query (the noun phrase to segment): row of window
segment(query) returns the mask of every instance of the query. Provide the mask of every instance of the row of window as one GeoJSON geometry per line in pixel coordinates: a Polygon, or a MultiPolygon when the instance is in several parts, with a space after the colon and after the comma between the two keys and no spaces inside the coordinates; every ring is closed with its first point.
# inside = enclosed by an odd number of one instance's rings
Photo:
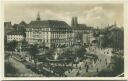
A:
{"type": "Polygon", "coordinates": [[[24,39],[22,38],[7,38],[7,40],[19,40],[17,41],[24,39]]]}
{"type": "Polygon", "coordinates": [[[52,39],[51,42],[63,42],[64,43],[68,41],[72,41],[73,40],[67,39],[60,39],[56,40],[52,39]]]}
{"type": "Polygon", "coordinates": [[[9,35],[7,36],[12,38],[13,37],[23,37],[23,35],[9,35]]]}
{"type": "Polygon", "coordinates": [[[44,40],[38,39],[26,39],[29,41],[35,41],[42,42],[40,41],[47,43],[54,42],[58,43],[56,42],[63,42],[72,41],[72,39],[68,39],[66,38],[64,39],[48,39],[44,40]]]}
{"type": "Polygon", "coordinates": [[[52,35],[51,39],[52,38],[67,38],[73,36],[71,35],[52,35]]]}
{"type": "MultiPolygon", "coordinates": [[[[61,38],[66,37],[71,37],[73,35],[71,34],[51,34],[50,36],[53,38],[60,38],[63,37],[61,38]]],[[[30,34],[25,36],[30,37],[32,36],[33,37],[41,37],[41,35],[40,34],[34,34],[32,35],[30,34]]],[[[44,34],[46,35],[42,35],[44,38],[46,36],[48,39],[49,35],[50,34],[44,34]]]]}
{"type": "MultiPolygon", "coordinates": [[[[40,33],[45,34],[49,34],[49,32],[44,32],[36,31],[37,32],[33,31],[35,32],[27,32],[27,34],[42,34],[40,33]]],[[[73,33],[66,32],[62,33],[64,32],[50,32],[52,34],[71,34],[73,33]]]]}
{"type": "Polygon", "coordinates": [[[63,32],[61,31],[68,32],[72,32],[72,30],[70,29],[56,29],[44,28],[38,28],[34,29],[30,28],[25,30],[30,31],[42,31],[40,30],[45,31],[52,31],[50,32],[54,31],[58,32],[56,31],[63,32]]]}

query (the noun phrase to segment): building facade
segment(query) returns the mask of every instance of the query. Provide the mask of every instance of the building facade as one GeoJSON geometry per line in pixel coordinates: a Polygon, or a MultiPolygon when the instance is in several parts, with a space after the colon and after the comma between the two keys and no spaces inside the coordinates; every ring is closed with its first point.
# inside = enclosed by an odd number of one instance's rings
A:
{"type": "Polygon", "coordinates": [[[15,40],[15,41],[19,42],[23,40],[24,38],[23,33],[15,31],[13,32],[11,32],[7,34],[7,42],[10,42],[15,40]]]}
{"type": "Polygon", "coordinates": [[[37,43],[40,44],[44,43],[46,45],[44,46],[50,47],[54,45],[55,46],[59,46],[64,45],[68,46],[73,44],[73,36],[71,27],[65,22],[64,21],[52,20],[41,20],[39,15],[38,13],[37,19],[34,21],[32,21],[27,25],[26,30],[26,42],[27,40],[29,44],[33,44],[37,43]]]}
{"type": "Polygon", "coordinates": [[[71,26],[73,30],[74,39],[74,43],[76,43],[81,42],[79,43],[83,44],[83,42],[90,43],[90,35],[94,34],[93,33],[93,28],[91,27],[89,27],[85,24],[79,24],[77,20],[77,17],[72,17],[71,24],[71,26]]]}
{"type": "Polygon", "coordinates": [[[5,33],[6,37],[5,37],[8,43],[9,42],[10,42],[14,40],[18,42],[23,40],[24,38],[25,40],[25,25],[26,27],[25,22],[22,21],[21,23],[17,24],[11,25],[11,22],[7,24],[6,23],[5,21],[5,31],[6,35],[5,33]],[[8,27],[7,28],[7,26],[8,26],[8,27]]]}

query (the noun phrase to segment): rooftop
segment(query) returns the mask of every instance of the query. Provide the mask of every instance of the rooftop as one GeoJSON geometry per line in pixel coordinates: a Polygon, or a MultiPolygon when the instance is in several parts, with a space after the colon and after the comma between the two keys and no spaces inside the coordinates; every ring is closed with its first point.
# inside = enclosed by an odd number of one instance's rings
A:
{"type": "Polygon", "coordinates": [[[51,20],[45,20],[41,21],[43,20],[39,20],[37,21],[31,21],[28,26],[28,27],[37,28],[47,27],[54,28],[71,28],[65,21],[51,20]]]}
{"type": "Polygon", "coordinates": [[[23,32],[13,31],[11,32],[9,32],[8,35],[23,35],[23,32]]]}
{"type": "Polygon", "coordinates": [[[8,27],[11,28],[12,26],[11,22],[4,22],[4,27],[8,27]]]}
{"type": "Polygon", "coordinates": [[[92,28],[90,27],[89,27],[85,24],[77,24],[77,26],[71,28],[78,30],[82,30],[86,29],[87,30],[92,28]]]}

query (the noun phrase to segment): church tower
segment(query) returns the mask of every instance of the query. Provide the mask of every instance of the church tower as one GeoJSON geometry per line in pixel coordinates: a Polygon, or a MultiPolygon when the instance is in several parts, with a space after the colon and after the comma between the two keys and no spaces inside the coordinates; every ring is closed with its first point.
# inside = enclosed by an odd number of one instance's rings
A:
{"type": "Polygon", "coordinates": [[[40,16],[39,12],[38,12],[36,20],[38,21],[42,20],[40,18],[40,16]]]}
{"type": "Polygon", "coordinates": [[[78,24],[77,17],[72,17],[71,24],[72,27],[77,27],[78,24]]]}
{"type": "Polygon", "coordinates": [[[74,17],[72,17],[71,23],[71,27],[75,26],[74,25],[74,17]]]}
{"type": "Polygon", "coordinates": [[[78,24],[77,17],[74,17],[74,25],[77,26],[78,24]]]}

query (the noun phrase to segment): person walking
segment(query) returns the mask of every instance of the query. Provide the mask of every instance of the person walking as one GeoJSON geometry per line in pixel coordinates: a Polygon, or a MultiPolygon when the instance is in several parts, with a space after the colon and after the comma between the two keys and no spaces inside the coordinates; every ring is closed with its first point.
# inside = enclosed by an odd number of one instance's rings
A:
{"type": "Polygon", "coordinates": [[[97,67],[97,71],[98,73],[98,69],[97,67]]]}

